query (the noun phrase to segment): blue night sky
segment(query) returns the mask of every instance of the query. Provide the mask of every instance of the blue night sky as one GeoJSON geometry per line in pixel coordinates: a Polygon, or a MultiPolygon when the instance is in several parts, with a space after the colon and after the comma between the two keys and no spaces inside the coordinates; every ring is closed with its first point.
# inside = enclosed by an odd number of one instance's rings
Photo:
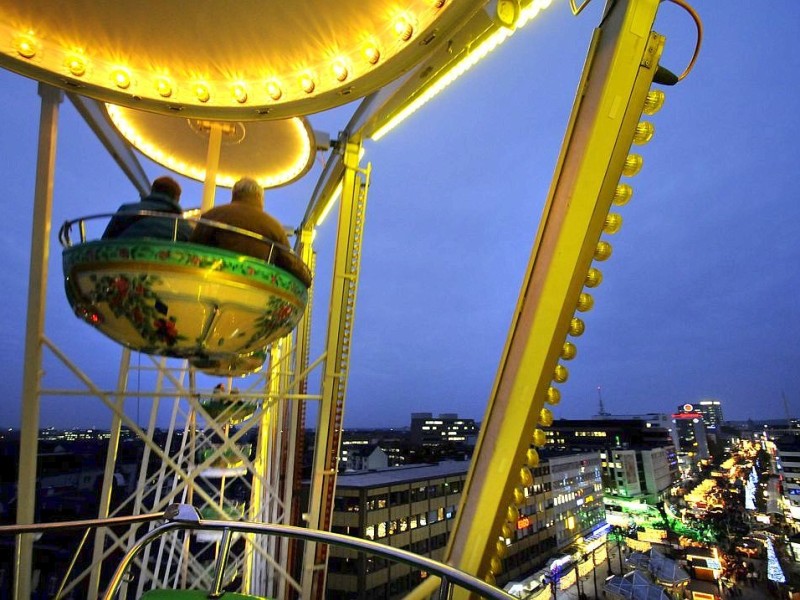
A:
{"type": "MultiPolygon", "coordinates": [[[[678,404],[712,398],[722,401],[726,418],[784,418],[783,393],[794,416],[800,411],[800,359],[797,270],[800,257],[796,144],[800,136],[800,98],[791,82],[800,65],[794,43],[800,22],[800,3],[700,0],[693,4],[705,22],[703,48],[693,73],[667,93],[665,108],[651,119],[657,131],[652,142],[640,149],[646,164],[633,181],[634,199],[618,211],[625,220],[621,231],[610,239],[615,253],[602,267],[604,283],[594,291],[595,308],[585,315],[586,326],[555,417],[584,418],[597,413],[598,386],[611,413],[672,412],[678,404]]],[[[413,411],[456,412],[465,417],[482,418],[546,196],[590,38],[601,8],[599,0],[575,18],[564,1],[555,3],[432,102],[378,143],[367,140],[365,160],[373,163],[345,420],[347,426],[406,426],[413,411]]],[[[73,317],[63,294],[57,229],[65,219],[111,211],[137,194],[68,101],[61,108],[51,241],[46,334],[103,388],[114,388],[120,348],[73,317]]],[[[0,354],[6,396],[0,425],[19,426],[29,249],[39,107],[35,82],[2,70],[0,88],[6,215],[0,247],[6,265],[0,272],[5,308],[0,317],[4,342],[0,354]]],[[[679,74],[691,58],[695,32],[692,20],[674,4],[664,3],[655,29],[668,37],[662,65],[679,74]]],[[[41,426],[108,426],[109,414],[96,399],[45,398],[41,411],[41,426]]],[[[330,216],[317,236],[318,266],[313,344],[318,349],[324,338],[335,220],[330,216]]],[[[298,225],[322,165],[321,160],[299,184],[266,193],[267,208],[288,225],[298,225]]],[[[313,128],[335,134],[346,125],[350,110],[310,116],[313,128]]],[[[45,363],[44,387],[76,387],[49,356],[45,363]]],[[[184,206],[199,206],[202,185],[182,178],[184,206]]],[[[141,158],[151,178],[165,173],[160,166],[141,158]]],[[[227,202],[230,192],[220,189],[216,201],[227,202]]]]}

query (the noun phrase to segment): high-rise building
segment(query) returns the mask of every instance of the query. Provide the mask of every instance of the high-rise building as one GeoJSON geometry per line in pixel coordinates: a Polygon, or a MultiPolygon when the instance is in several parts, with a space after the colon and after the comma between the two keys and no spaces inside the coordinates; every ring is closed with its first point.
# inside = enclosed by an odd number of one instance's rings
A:
{"type": "Polygon", "coordinates": [[[721,402],[717,400],[703,400],[698,402],[682,404],[678,406],[677,413],[698,413],[702,416],[702,420],[708,430],[715,431],[724,422],[722,410],[721,402]]]}
{"type": "Polygon", "coordinates": [[[709,459],[710,455],[705,423],[700,412],[679,412],[672,414],[673,422],[679,442],[678,450],[679,468],[684,472],[688,473],[699,460],[709,459]]]}

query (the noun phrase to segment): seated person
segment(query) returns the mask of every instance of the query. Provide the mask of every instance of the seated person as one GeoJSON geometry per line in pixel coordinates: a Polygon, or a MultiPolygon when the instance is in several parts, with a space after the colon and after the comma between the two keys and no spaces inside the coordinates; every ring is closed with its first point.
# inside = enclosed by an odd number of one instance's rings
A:
{"type": "Polygon", "coordinates": [[[231,203],[213,208],[201,215],[202,219],[218,222],[252,232],[275,242],[275,246],[265,241],[234,232],[201,223],[197,225],[190,238],[191,242],[222,248],[270,262],[296,276],[307,285],[311,285],[307,273],[302,267],[302,263],[290,250],[287,236],[282,225],[275,218],[263,211],[263,189],[258,182],[250,178],[242,178],[233,185],[231,203]]]}
{"type": "Polygon", "coordinates": [[[138,202],[123,204],[112,218],[102,235],[102,239],[133,238],[153,238],[183,241],[188,241],[192,231],[191,223],[178,219],[176,228],[176,219],[135,214],[140,211],[148,211],[170,213],[175,213],[178,217],[183,213],[179,201],[181,193],[181,186],[171,177],[164,176],[154,180],[152,185],[150,194],[138,202]]]}

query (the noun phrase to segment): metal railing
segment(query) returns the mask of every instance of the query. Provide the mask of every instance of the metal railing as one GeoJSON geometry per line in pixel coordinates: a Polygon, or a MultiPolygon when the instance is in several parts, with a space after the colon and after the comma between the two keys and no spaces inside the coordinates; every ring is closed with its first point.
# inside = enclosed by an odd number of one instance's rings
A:
{"type": "Polygon", "coordinates": [[[294,526],[267,523],[202,520],[195,508],[188,505],[176,504],[170,506],[164,514],[168,522],[148,532],[130,549],[115,571],[103,600],[113,600],[131,563],[142,548],[165,534],[177,530],[194,530],[217,531],[222,533],[222,541],[215,568],[214,587],[208,594],[209,599],[222,596],[223,577],[229,546],[234,532],[286,537],[337,546],[373,555],[421,569],[441,579],[438,591],[434,597],[443,600],[450,598],[454,587],[462,588],[483,598],[498,600],[508,600],[514,597],[483,581],[450,566],[416,554],[372,541],[324,531],[313,530],[294,526]]]}
{"type": "Polygon", "coordinates": [[[278,524],[240,521],[204,520],[193,506],[182,504],[172,504],[163,512],[149,514],[51,523],[0,526],[0,535],[41,534],[47,532],[104,527],[152,522],[166,518],[166,523],[156,527],[143,536],[131,547],[117,567],[102,600],[114,600],[130,566],[138,554],[144,547],[170,532],[184,530],[221,532],[222,539],[213,578],[213,589],[208,591],[208,598],[224,597],[222,589],[229,547],[234,533],[247,533],[291,538],[342,547],[411,566],[426,571],[429,575],[438,577],[440,582],[437,592],[433,597],[439,600],[449,599],[455,588],[460,588],[484,598],[495,600],[513,600],[513,596],[471,575],[438,561],[373,541],[330,532],[278,524]]]}
{"type": "Polygon", "coordinates": [[[311,278],[310,270],[294,252],[291,248],[254,232],[231,225],[198,217],[187,217],[182,214],[156,211],[141,210],[122,213],[102,213],[84,216],[71,220],[65,221],[59,229],[58,239],[64,249],[73,246],[73,228],[77,228],[79,237],[79,243],[87,243],[86,222],[116,217],[139,217],[168,219],[173,221],[172,234],[172,239],[162,239],[161,241],[177,243],[187,243],[177,240],[178,224],[181,222],[189,222],[193,228],[199,224],[216,229],[222,230],[252,239],[265,244],[270,248],[264,261],[275,264],[275,258],[279,257],[289,271],[297,276],[304,282],[310,282],[311,278]]]}
{"type": "Polygon", "coordinates": [[[79,556],[90,533],[95,529],[102,527],[111,527],[147,523],[165,518],[165,512],[156,512],[147,514],[58,522],[6,525],[0,526],[0,536],[9,535],[32,535],[37,541],[43,534],[78,529],[84,531],[72,560],[66,568],[57,592],[53,597],[54,600],[60,599],[75,566],[79,556]]]}

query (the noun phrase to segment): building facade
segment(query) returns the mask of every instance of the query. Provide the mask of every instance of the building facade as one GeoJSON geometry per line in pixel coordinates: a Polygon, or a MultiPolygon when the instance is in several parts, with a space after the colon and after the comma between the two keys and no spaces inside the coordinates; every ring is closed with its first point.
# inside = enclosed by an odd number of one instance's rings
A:
{"type": "MultiPolygon", "coordinates": [[[[469,462],[446,462],[436,465],[413,465],[368,472],[348,472],[338,475],[331,531],[377,541],[436,559],[442,558],[469,466],[469,462]]],[[[328,561],[327,598],[354,599],[401,598],[425,578],[426,574],[405,565],[394,563],[341,548],[331,547],[328,561]]]]}
{"type": "Polygon", "coordinates": [[[613,449],[601,453],[605,502],[617,505],[617,499],[635,500],[640,503],[654,505],[659,503],[670,488],[678,480],[678,459],[673,446],[651,449],[613,449]]]}
{"type": "Polygon", "coordinates": [[[546,431],[548,448],[564,452],[591,452],[617,448],[623,449],[634,448],[657,448],[672,445],[672,441],[668,430],[658,425],[659,419],[635,418],[610,418],[583,420],[575,420],[559,419],[546,431]]]}
{"type": "Polygon", "coordinates": [[[359,470],[364,467],[362,457],[371,453],[377,445],[386,457],[388,467],[401,466],[406,463],[406,455],[408,432],[403,430],[383,429],[373,429],[351,430],[343,430],[340,454],[339,470],[359,470]]]}
{"type": "Polygon", "coordinates": [[[644,504],[653,504],[660,501],[664,494],[679,477],[678,461],[671,431],[663,426],[669,422],[665,415],[654,413],[630,418],[615,417],[589,420],[557,420],[547,433],[549,439],[548,446],[562,451],[599,453],[603,493],[607,508],[619,505],[618,499],[644,504]]]}
{"type": "Polygon", "coordinates": [[[498,585],[503,586],[509,582],[522,579],[533,570],[542,566],[545,561],[581,541],[605,523],[605,514],[602,492],[602,478],[599,453],[548,455],[543,454],[540,465],[533,470],[533,485],[523,488],[526,498],[525,505],[520,508],[520,514],[511,537],[506,539],[507,553],[503,561],[503,570],[496,578],[498,585]]]}
{"type": "Polygon", "coordinates": [[[699,460],[704,460],[710,457],[706,428],[701,412],[679,412],[673,414],[673,424],[677,434],[679,446],[677,448],[682,469],[689,469],[699,460]]]}
{"type": "Polygon", "coordinates": [[[782,494],[786,517],[795,523],[800,523],[800,439],[794,436],[775,441],[776,455],[775,459],[777,469],[782,478],[782,494]]]}
{"type": "MultiPolygon", "coordinates": [[[[332,525],[334,532],[370,539],[438,560],[442,559],[467,475],[469,463],[452,461],[431,465],[414,465],[367,472],[346,472],[338,475],[332,525]]],[[[534,483],[524,488],[526,500],[510,537],[505,539],[507,550],[497,582],[500,586],[537,568],[558,552],[604,524],[600,455],[596,454],[543,457],[540,465],[532,469],[534,483]]],[[[326,598],[349,599],[401,598],[425,579],[428,574],[404,565],[388,562],[344,549],[330,547],[326,598]]]]}

